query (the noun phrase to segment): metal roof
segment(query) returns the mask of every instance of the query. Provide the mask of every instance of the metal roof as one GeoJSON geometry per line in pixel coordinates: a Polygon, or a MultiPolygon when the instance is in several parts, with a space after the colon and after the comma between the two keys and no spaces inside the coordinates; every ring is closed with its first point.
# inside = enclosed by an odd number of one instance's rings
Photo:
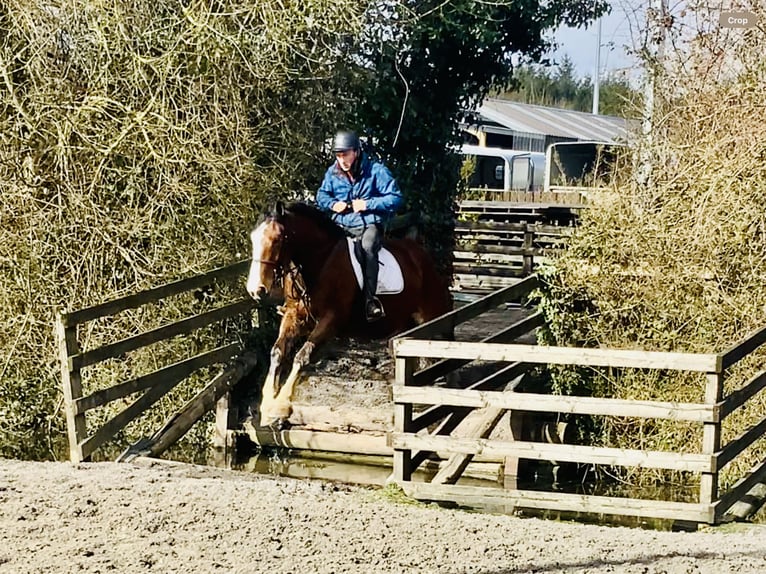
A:
{"type": "Polygon", "coordinates": [[[628,124],[625,119],[613,116],[597,115],[589,113],[522,103],[501,99],[487,98],[477,110],[482,122],[488,121],[513,131],[518,132],[583,140],[610,142],[625,141],[627,137],[628,124]]]}

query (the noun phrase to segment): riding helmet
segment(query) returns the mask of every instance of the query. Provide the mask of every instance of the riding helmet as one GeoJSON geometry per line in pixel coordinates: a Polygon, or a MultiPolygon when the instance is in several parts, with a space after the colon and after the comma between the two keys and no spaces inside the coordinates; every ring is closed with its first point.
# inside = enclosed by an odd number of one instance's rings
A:
{"type": "Polygon", "coordinates": [[[354,131],[338,131],[333,140],[332,152],[341,152],[351,150],[360,150],[361,146],[359,137],[354,131]]]}

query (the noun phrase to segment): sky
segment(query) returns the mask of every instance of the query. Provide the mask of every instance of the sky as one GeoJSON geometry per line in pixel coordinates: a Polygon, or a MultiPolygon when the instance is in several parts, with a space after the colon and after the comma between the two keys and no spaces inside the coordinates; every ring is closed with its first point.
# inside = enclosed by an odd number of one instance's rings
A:
{"type": "MultiPolygon", "coordinates": [[[[636,0],[611,0],[612,9],[611,13],[601,18],[601,43],[600,63],[601,77],[622,73],[626,73],[629,78],[635,78],[639,73],[637,60],[629,52],[639,37],[639,28],[643,26],[644,15],[648,2],[636,0]]],[[[573,62],[579,77],[594,77],[596,60],[596,49],[598,42],[597,24],[595,22],[586,29],[561,28],[554,34],[554,39],[561,46],[552,54],[553,61],[559,61],[566,54],[573,62]]]]}

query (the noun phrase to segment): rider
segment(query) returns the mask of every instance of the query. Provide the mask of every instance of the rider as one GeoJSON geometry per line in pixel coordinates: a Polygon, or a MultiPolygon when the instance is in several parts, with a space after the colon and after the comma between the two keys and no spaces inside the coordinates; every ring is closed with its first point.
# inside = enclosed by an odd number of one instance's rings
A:
{"type": "Polygon", "coordinates": [[[378,275],[378,253],[381,247],[384,223],[392,216],[403,203],[403,197],[396,181],[388,169],[381,163],[373,160],[362,151],[359,137],[354,131],[340,131],[334,136],[332,149],[337,160],[327,169],[322,183],[316,194],[316,200],[319,207],[331,213],[333,219],[353,237],[360,241],[363,253],[365,312],[368,321],[374,321],[385,316],[382,304],[375,295],[378,275]]]}

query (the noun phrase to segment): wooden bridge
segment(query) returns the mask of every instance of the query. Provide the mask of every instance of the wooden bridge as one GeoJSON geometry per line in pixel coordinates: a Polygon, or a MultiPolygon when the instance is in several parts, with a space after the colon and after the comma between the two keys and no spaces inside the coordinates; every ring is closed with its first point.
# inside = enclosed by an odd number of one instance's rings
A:
{"type": "MultiPolygon", "coordinates": [[[[497,217],[532,217],[529,212],[482,215],[486,206],[466,206],[457,244],[469,258],[498,254],[519,258],[518,269],[502,278],[506,284],[488,293],[486,283],[472,286],[472,302],[391,340],[392,374],[376,382],[382,399],[371,409],[345,410],[326,405],[297,404],[292,429],[279,431],[243,424],[230,397],[231,388],[253,369],[256,359],[233,333],[254,328],[252,302],[243,294],[241,282],[249,262],[239,263],[82,310],[62,313],[57,323],[71,460],[86,460],[176,386],[202,368],[218,366],[219,372],[152,436],[138,442],[120,456],[124,460],[136,455],[159,456],[206,412],[216,407],[216,443],[222,447],[241,436],[258,445],[386,457],[393,465],[393,479],[412,497],[425,500],[471,502],[494,500],[509,508],[524,508],[663,518],[694,523],[718,523],[740,513],[743,500],[766,480],[766,463],[759,464],[723,493],[719,487],[720,472],[766,432],[766,418],[722,445],[721,422],[758,398],[766,383],[766,374],[761,373],[737,391],[723,393],[727,370],[766,342],[766,328],[720,352],[709,354],[656,353],[624,350],[541,347],[532,344],[534,331],[544,321],[539,313],[520,304],[536,285],[534,258],[545,257],[544,237],[553,235],[542,222],[497,221],[497,217]],[[466,476],[515,477],[522,461],[550,461],[688,471],[700,476],[697,502],[664,501],[485,487],[466,483],[466,476]],[[612,368],[683,370],[702,374],[705,400],[693,404],[536,394],[525,377],[534,366],[549,364],[612,368]],[[530,413],[666,419],[701,425],[703,437],[695,452],[659,452],[573,444],[562,431],[531,432],[523,427],[530,413]],[[148,373],[134,375],[107,388],[92,388],[87,382],[89,368],[121,361],[135,351],[177,337],[186,337],[209,326],[220,327],[224,335],[218,345],[148,373]],[[205,299],[210,287],[229,294],[227,302],[205,301],[204,310],[127,338],[87,349],[95,324],[126,312],[179,297],[205,299]],[[461,337],[461,330],[472,321],[485,321],[490,314],[502,320],[496,331],[483,327],[482,337],[461,337]],[[124,404],[128,405],[111,416],[97,413],[101,409],[124,404]],[[424,468],[430,480],[412,480],[424,468]],[[443,340],[450,331],[457,335],[453,340],[443,340]],[[393,398],[387,393],[393,379],[393,398]]],[[[476,277],[499,277],[491,260],[486,274],[477,270],[484,259],[468,272],[476,277]]],[[[349,397],[349,380],[339,382],[339,392],[349,397]]],[[[559,230],[551,246],[567,233],[559,230]]],[[[374,362],[386,361],[380,352],[374,362]]]]}
{"type": "MultiPolygon", "coordinates": [[[[243,261],[213,271],[119,298],[88,308],[60,313],[56,324],[71,457],[72,461],[86,460],[182,382],[202,369],[217,366],[222,370],[183,410],[170,418],[162,428],[124,453],[124,458],[139,453],[158,455],[185,433],[205,413],[217,403],[216,440],[221,444],[232,440],[231,431],[239,428],[237,406],[228,402],[228,390],[252,369],[256,360],[252,353],[240,356],[244,348],[241,341],[227,340],[225,344],[187,357],[147,373],[134,373],[106,388],[91,389],[88,373],[101,366],[109,367],[131,358],[133,354],[177,338],[192,338],[203,329],[238,320],[244,331],[252,327],[253,304],[241,285],[249,262],[243,261]],[[162,305],[171,306],[184,297],[197,303],[188,309],[205,312],[179,318],[120,341],[109,341],[109,335],[101,337],[103,344],[94,348],[83,348],[101,332],[108,333],[110,325],[126,315],[162,305]],[[227,304],[216,307],[213,303],[224,289],[233,293],[227,304]],[[208,297],[208,289],[219,289],[215,297],[208,297]],[[118,412],[114,405],[127,404],[118,412]]],[[[486,292],[491,286],[486,279],[498,275],[497,266],[512,266],[510,259],[519,258],[524,263],[500,279],[517,282],[516,276],[531,273],[534,259],[543,256],[550,230],[548,223],[561,222],[561,230],[572,224],[572,216],[554,205],[549,212],[545,206],[464,202],[459,215],[457,233],[463,278],[476,277],[469,292],[486,292]]],[[[385,438],[392,425],[390,402],[387,391],[376,412],[349,410],[343,413],[316,406],[300,408],[293,419],[297,429],[282,435],[247,426],[247,435],[258,444],[278,444],[295,448],[320,444],[329,450],[342,448],[349,452],[391,454],[385,438]],[[352,435],[341,433],[336,436],[327,429],[333,425],[368,431],[352,435]]]]}

